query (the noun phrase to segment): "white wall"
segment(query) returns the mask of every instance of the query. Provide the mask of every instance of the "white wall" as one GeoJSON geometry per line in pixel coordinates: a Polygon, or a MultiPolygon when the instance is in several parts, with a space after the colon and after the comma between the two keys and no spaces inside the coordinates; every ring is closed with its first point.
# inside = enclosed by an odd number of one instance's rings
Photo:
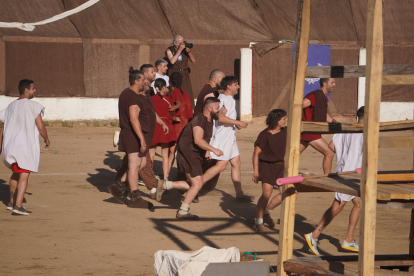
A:
{"type": "Polygon", "coordinates": [[[240,91],[240,119],[243,121],[250,121],[252,118],[252,48],[241,48],[240,51],[241,55],[240,56],[240,88],[239,93],[240,91]]]}
{"type": "MultiPolygon", "coordinates": [[[[32,100],[42,104],[45,108],[44,120],[69,120],[67,121],[76,120],[109,120],[118,119],[118,99],[116,98],[64,98],[58,97],[60,98],[33,98],[32,100]]],[[[18,97],[14,97],[0,96],[0,110],[5,108],[18,97]]]]}
{"type": "MultiPolygon", "coordinates": [[[[413,120],[414,103],[410,102],[381,102],[380,111],[380,122],[396,121],[409,120],[413,120]]],[[[366,80],[365,76],[358,79],[358,108],[364,105],[365,103],[366,80]]],[[[359,65],[366,65],[366,49],[360,48],[359,65]]]]}

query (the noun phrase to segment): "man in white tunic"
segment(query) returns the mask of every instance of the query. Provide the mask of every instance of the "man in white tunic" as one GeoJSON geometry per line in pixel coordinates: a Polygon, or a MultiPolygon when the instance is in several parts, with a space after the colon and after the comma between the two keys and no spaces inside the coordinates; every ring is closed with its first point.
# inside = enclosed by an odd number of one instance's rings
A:
{"type": "Polygon", "coordinates": [[[168,67],[168,63],[167,61],[163,59],[160,59],[155,62],[156,75],[155,73],[155,80],[151,83],[151,87],[152,87],[155,94],[157,93],[155,89],[154,84],[156,79],[161,78],[165,80],[166,82],[167,87],[169,87],[169,76],[167,75],[168,67]]]}
{"type": "Polygon", "coordinates": [[[13,171],[10,181],[10,201],[6,209],[11,210],[13,214],[25,215],[29,215],[31,212],[21,205],[28,185],[28,180],[30,173],[38,171],[40,157],[39,134],[43,137],[47,148],[51,145],[45,128],[42,119],[44,112],[44,107],[40,104],[29,99],[33,98],[36,91],[32,80],[24,79],[19,82],[18,88],[20,96],[18,99],[8,105],[8,107],[0,112],[0,119],[3,123],[1,128],[0,137],[0,152],[2,156],[4,164],[13,171]]]}
{"type": "MultiPolygon", "coordinates": [[[[315,255],[319,255],[317,247],[319,236],[322,232],[334,218],[338,214],[342,211],[345,205],[349,201],[353,201],[354,206],[350,213],[348,230],[347,235],[341,247],[346,250],[357,252],[359,251],[359,245],[354,241],[353,234],[358,221],[360,208],[358,204],[359,197],[358,197],[336,192],[334,201],[331,206],[324,214],[320,222],[313,232],[304,235],[308,245],[315,255]]],[[[329,146],[336,154],[337,162],[336,173],[356,170],[357,168],[361,168],[363,153],[363,133],[348,133],[346,134],[335,134],[329,146]]],[[[358,123],[361,124],[364,122],[364,107],[360,107],[357,112],[358,123]]]]}
{"type": "Polygon", "coordinates": [[[237,78],[233,76],[225,76],[221,82],[221,86],[224,90],[223,94],[220,94],[218,98],[220,101],[220,111],[218,121],[215,121],[212,138],[209,144],[213,147],[219,149],[223,152],[223,155],[219,157],[212,152],[207,152],[206,157],[217,160],[217,164],[208,169],[203,176],[203,183],[205,183],[222,171],[226,169],[228,162],[231,164],[231,175],[236,193],[236,202],[250,202],[254,201],[254,197],[243,193],[241,185],[241,174],[240,170],[241,162],[235,134],[235,126],[239,129],[246,128],[248,123],[236,120],[237,116],[234,97],[238,92],[239,86],[237,78]]]}

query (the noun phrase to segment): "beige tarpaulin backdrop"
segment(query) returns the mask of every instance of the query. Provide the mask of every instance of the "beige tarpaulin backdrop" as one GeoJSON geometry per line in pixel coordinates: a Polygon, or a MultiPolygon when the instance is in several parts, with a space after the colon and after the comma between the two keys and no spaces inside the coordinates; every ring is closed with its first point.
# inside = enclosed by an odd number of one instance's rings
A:
{"type": "MultiPolygon", "coordinates": [[[[179,34],[195,45],[193,50],[198,62],[191,66],[193,89],[196,94],[207,80],[208,73],[215,68],[221,68],[228,74],[238,74],[239,48],[250,46],[248,42],[258,42],[262,50],[262,58],[255,51],[253,62],[254,116],[264,115],[273,107],[287,108],[286,88],[290,80],[291,46],[285,44],[276,48],[278,41],[282,39],[294,40],[297,8],[297,0],[199,0],[195,1],[179,0],[101,0],[90,8],[69,17],[46,25],[38,26],[31,32],[0,28],[0,94],[16,95],[18,80],[26,77],[36,80],[39,96],[67,96],[116,97],[127,84],[127,66],[139,67],[144,62],[152,62],[164,56],[164,52],[174,34],[179,34]]],[[[312,0],[310,39],[332,46],[331,65],[358,64],[359,47],[365,47],[366,29],[367,0],[312,0]]],[[[414,64],[414,28],[411,22],[414,6],[410,0],[384,0],[384,63],[414,64]]],[[[82,5],[86,0],[0,0],[0,22],[38,22],[82,5]]],[[[357,82],[351,78],[339,81],[331,102],[334,111],[343,114],[355,114],[357,82]]],[[[414,101],[410,86],[383,86],[383,101],[414,101]]]]}

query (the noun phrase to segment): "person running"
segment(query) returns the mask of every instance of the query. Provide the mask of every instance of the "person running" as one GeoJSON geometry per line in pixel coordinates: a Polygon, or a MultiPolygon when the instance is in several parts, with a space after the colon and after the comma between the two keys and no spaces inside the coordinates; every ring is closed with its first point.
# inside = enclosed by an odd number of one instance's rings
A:
{"type": "MultiPolygon", "coordinates": [[[[327,104],[328,100],[327,95],[332,92],[336,84],[334,78],[320,78],[320,84],[321,88],[307,94],[302,103],[303,111],[302,121],[323,122],[336,123],[336,120],[331,117],[327,112],[327,104]]],[[[324,155],[323,162],[323,169],[325,174],[331,173],[332,164],[334,153],[328,146],[327,142],[322,137],[320,134],[302,134],[300,144],[300,154],[310,145],[315,149],[324,155]]]]}
{"type": "Polygon", "coordinates": [[[209,144],[213,131],[213,120],[218,120],[218,113],[220,112],[219,105],[219,101],[217,98],[211,97],[206,99],[204,106],[203,113],[193,118],[193,119],[183,130],[177,145],[177,161],[178,169],[186,174],[187,181],[165,181],[164,184],[166,190],[182,187],[184,188],[189,187],[182,204],[176,215],[177,219],[199,220],[198,216],[189,213],[189,207],[191,203],[197,195],[203,184],[203,176],[202,165],[203,159],[208,151],[214,152],[216,156],[220,156],[223,154],[221,150],[213,147],[209,144]]]}
{"type": "MultiPolygon", "coordinates": [[[[359,218],[360,207],[358,206],[359,197],[357,197],[336,192],[334,200],[331,207],[327,209],[318,225],[313,232],[304,235],[306,241],[311,250],[315,255],[319,255],[318,246],[318,237],[334,218],[337,215],[342,211],[347,202],[351,201],[354,205],[350,213],[348,229],[346,237],[341,247],[346,250],[357,252],[359,251],[359,246],[355,241],[353,237],[354,231],[359,218]]],[[[361,167],[363,155],[363,133],[348,133],[346,134],[335,134],[332,141],[330,142],[329,147],[336,153],[337,161],[336,173],[355,170],[361,167]]],[[[358,124],[364,124],[364,107],[360,107],[357,112],[358,124]]]]}
{"type": "Polygon", "coordinates": [[[265,222],[270,228],[275,228],[275,223],[270,215],[273,209],[280,205],[282,200],[282,187],[278,186],[279,190],[279,194],[275,195],[269,202],[271,196],[277,179],[283,177],[284,169],[284,158],[286,145],[287,127],[286,129],[287,118],[287,114],[285,110],[279,109],[273,109],[268,115],[266,119],[267,128],[259,134],[255,143],[254,142],[253,165],[254,171],[252,179],[255,183],[262,182],[262,194],[257,203],[255,223],[254,229],[258,232],[266,232],[271,230],[262,224],[265,222]]]}
{"type": "Polygon", "coordinates": [[[240,168],[241,164],[240,157],[235,134],[235,128],[241,129],[247,127],[247,122],[236,121],[237,113],[235,107],[235,102],[234,97],[238,92],[239,86],[237,78],[233,76],[225,76],[221,82],[221,87],[225,89],[224,93],[219,95],[218,99],[220,100],[220,113],[214,125],[214,134],[211,140],[210,145],[214,148],[220,149],[224,155],[218,156],[213,152],[207,152],[206,157],[217,160],[217,164],[205,171],[203,178],[204,184],[226,168],[229,161],[231,165],[231,176],[236,193],[236,202],[250,202],[254,201],[254,196],[245,195],[241,186],[241,173],[240,168]]]}
{"type": "Polygon", "coordinates": [[[45,127],[42,120],[45,108],[40,104],[31,100],[34,96],[36,89],[32,80],[24,79],[19,82],[18,89],[20,95],[18,99],[9,104],[7,108],[0,112],[0,119],[2,123],[0,134],[0,152],[2,156],[4,164],[13,172],[9,182],[10,186],[10,200],[6,209],[17,215],[29,215],[33,212],[28,211],[22,204],[28,185],[28,179],[31,172],[38,172],[40,156],[39,133],[44,138],[45,148],[50,148],[50,141],[45,127]]]}

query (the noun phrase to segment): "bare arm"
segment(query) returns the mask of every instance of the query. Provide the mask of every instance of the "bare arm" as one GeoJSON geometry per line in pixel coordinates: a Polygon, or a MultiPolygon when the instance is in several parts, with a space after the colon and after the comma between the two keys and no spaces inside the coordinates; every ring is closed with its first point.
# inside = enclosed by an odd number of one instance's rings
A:
{"type": "Polygon", "coordinates": [[[176,101],[175,105],[172,106],[168,109],[171,111],[173,111],[180,108],[181,106],[181,102],[180,101],[176,101]]]}
{"type": "Polygon", "coordinates": [[[165,131],[165,135],[169,133],[169,129],[167,125],[164,122],[159,116],[157,113],[158,112],[155,112],[156,116],[156,122],[161,125],[164,131],[165,131]]]}
{"type": "Polygon", "coordinates": [[[331,123],[335,123],[338,122],[334,119],[328,114],[327,115],[327,122],[331,123]]]}
{"type": "Polygon", "coordinates": [[[172,54],[171,50],[167,50],[166,53],[167,53],[167,57],[169,60],[171,64],[175,64],[178,58],[181,53],[185,48],[185,45],[183,44],[181,44],[177,51],[175,55],[172,54]]]}
{"type": "Polygon", "coordinates": [[[218,120],[219,122],[228,124],[232,124],[236,125],[239,129],[245,128],[249,125],[246,122],[235,120],[229,118],[225,116],[227,112],[226,108],[222,107],[218,115],[218,120]]]}
{"type": "Polygon", "coordinates": [[[205,150],[213,152],[215,155],[220,156],[223,154],[222,151],[211,146],[203,139],[204,131],[200,126],[195,126],[194,128],[193,126],[193,131],[194,143],[201,148],[205,150]]]}
{"type": "Polygon", "coordinates": [[[254,150],[253,157],[253,165],[254,171],[252,179],[254,183],[258,183],[259,179],[259,155],[262,151],[257,145],[254,150]]]}
{"type": "Polygon", "coordinates": [[[311,106],[311,102],[308,98],[304,98],[302,104],[302,108],[304,109],[310,106],[311,106]]]}
{"type": "Polygon", "coordinates": [[[214,93],[210,93],[208,94],[204,97],[203,102],[203,104],[205,100],[210,97],[214,97],[214,93]]]}
{"type": "Polygon", "coordinates": [[[140,108],[137,106],[139,105],[131,105],[129,108],[130,121],[133,128],[139,139],[140,139],[141,145],[140,151],[143,152],[145,151],[147,146],[145,140],[144,135],[143,135],[139,120],[139,116],[140,108]]]}
{"type": "Polygon", "coordinates": [[[2,151],[2,143],[3,135],[4,127],[4,123],[2,123],[0,135],[0,155],[2,151]]]}
{"type": "Polygon", "coordinates": [[[195,59],[192,53],[191,54],[191,49],[187,48],[186,49],[187,54],[188,52],[189,60],[193,63],[195,63],[195,59]]]}
{"type": "Polygon", "coordinates": [[[47,131],[43,123],[41,115],[40,114],[36,117],[35,122],[40,134],[44,139],[45,144],[46,144],[45,148],[49,148],[50,144],[50,141],[47,134],[47,131]]]}

